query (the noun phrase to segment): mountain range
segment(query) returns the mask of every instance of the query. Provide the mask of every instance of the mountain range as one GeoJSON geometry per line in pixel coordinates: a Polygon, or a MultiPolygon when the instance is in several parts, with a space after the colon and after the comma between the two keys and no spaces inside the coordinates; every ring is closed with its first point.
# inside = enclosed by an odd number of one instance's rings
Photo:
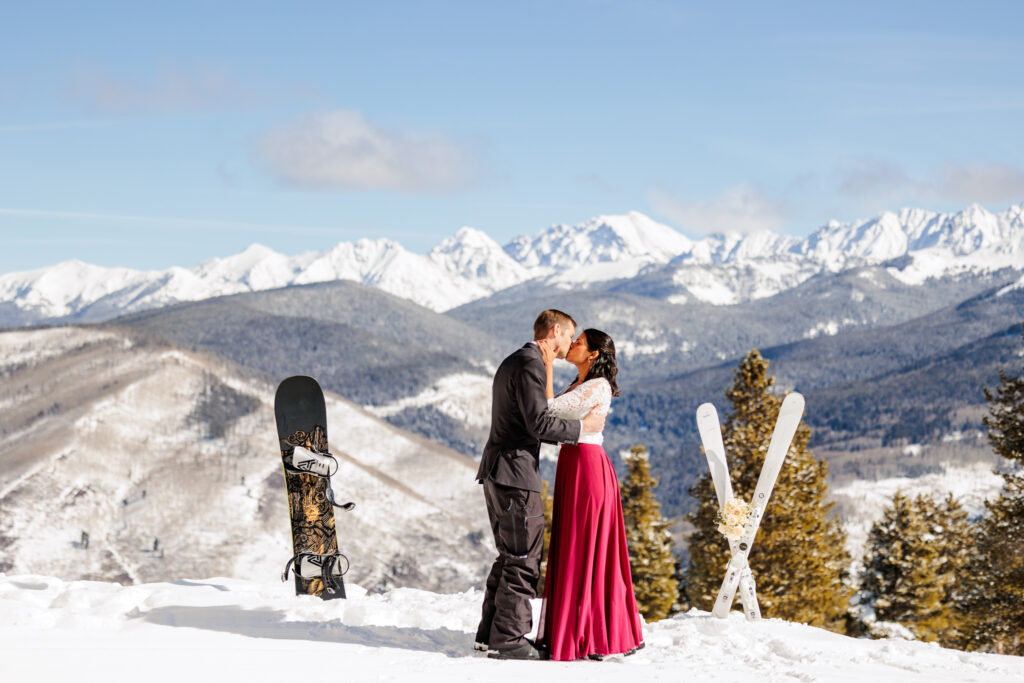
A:
{"type": "Polygon", "coordinates": [[[908,208],[849,223],[830,222],[803,238],[768,233],[715,235],[696,241],[639,213],[597,217],[577,225],[554,225],[532,236],[520,236],[503,247],[481,231],[466,226],[425,255],[415,254],[389,239],[346,241],[328,250],[287,256],[256,243],[237,255],[209,260],[193,268],[175,267],[160,271],[106,268],[74,260],[35,270],[0,275],[0,327],[72,321],[93,322],[180,302],[202,300],[224,295],[338,280],[359,282],[440,312],[480,300],[523,301],[544,292],[601,289],[623,291],[671,303],[701,302],[716,305],[729,305],[767,298],[803,283],[815,275],[883,264],[890,275],[906,284],[919,285],[932,278],[1024,267],[1024,203],[994,214],[975,204],[954,215],[908,208]]]}
{"type": "MultiPolygon", "coordinates": [[[[984,389],[1020,367],[1024,291],[1021,206],[993,215],[975,207],[951,216],[909,210],[850,225],[829,224],[806,239],[762,234],[690,240],[638,214],[598,218],[578,226],[558,226],[500,248],[479,231],[464,229],[423,257],[392,243],[363,241],[292,258],[257,247],[193,270],[172,269],[149,281],[145,273],[63,264],[12,285],[14,275],[0,277],[8,295],[0,307],[6,327],[64,320],[66,326],[0,331],[0,569],[135,582],[191,573],[239,574],[241,564],[272,572],[288,547],[270,403],[274,385],[289,374],[314,374],[328,393],[331,442],[346,466],[338,495],[357,499],[357,511],[343,517],[351,550],[366,561],[351,571],[365,585],[460,590],[479,581],[488,553],[473,468],[490,424],[490,379],[501,358],[526,340],[537,311],[555,306],[612,335],[618,349],[620,389],[606,430],[605,445],[621,475],[619,453],[638,442],[647,445],[663,513],[678,521],[693,503],[686,490],[706,467],[692,419],[698,403],[712,401],[727,414],[724,392],[741,357],[755,347],[768,359],[779,390],[804,392],[814,453],[829,460],[831,481],[855,551],[887,500],[869,482],[887,482],[881,490],[938,488],[971,498],[973,512],[993,490],[991,450],[984,438],[984,389]],[[416,302],[401,283],[414,281],[422,266],[439,275],[416,291],[433,296],[430,282],[457,283],[441,312],[416,302]],[[80,547],[79,533],[92,534],[91,551],[80,547]]],[[[570,367],[557,364],[559,386],[572,379],[570,367]]],[[[543,460],[541,472],[551,479],[554,460],[543,460]]]]}

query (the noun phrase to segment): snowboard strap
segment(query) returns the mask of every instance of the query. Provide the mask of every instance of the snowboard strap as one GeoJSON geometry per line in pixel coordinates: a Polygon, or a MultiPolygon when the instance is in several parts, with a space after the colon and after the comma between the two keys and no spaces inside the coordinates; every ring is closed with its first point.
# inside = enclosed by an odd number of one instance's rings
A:
{"type": "Polygon", "coordinates": [[[281,578],[282,582],[287,582],[289,573],[296,561],[301,555],[295,555],[286,563],[286,567],[283,573],[281,578]]]}
{"type": "Polygon", "coordinates": [[[336,553],[331,555],[323,565],[322,570],[322,578],[325,588],[328,592],[333,594],[339,590],[344,591],[344,586],[341,578],[350,568],[349,562],[347,557],[340,553],[336,553]],[[344,571],[335,574],[333,570],[338,564],[341,558],[345,558],[345,567],[344,571]]]}
{"type": "Polygon", "coordinates": [[[326,494],[327,499],[331,504],[333,506],[341,509],[345,511],[352,511],[355,507],[355,503],[350,501],[344,504],[337,503],[335,499],[333,490],[329,485],[326,494]]]}
{"type": "Polygon", "coordinates": [[[302,559],[307,557],[320,559],[321,576],[325,589],[332,594],[345,589],[341,577],[345,575],[350,567],[348,557],[339,552],[326,555],[320,555],[309,552],[303,552],[295,555],[287,562],[286,567],[282,575],[282,582],[286,582],[289,577],[289,572],[292,571],[301,578],[308,580],[315,577],[304,577],[300,570],[302,559]],[[335,573],[334,568],[338,567],[341,559],[345,560],[345,570],[335,573]]]}

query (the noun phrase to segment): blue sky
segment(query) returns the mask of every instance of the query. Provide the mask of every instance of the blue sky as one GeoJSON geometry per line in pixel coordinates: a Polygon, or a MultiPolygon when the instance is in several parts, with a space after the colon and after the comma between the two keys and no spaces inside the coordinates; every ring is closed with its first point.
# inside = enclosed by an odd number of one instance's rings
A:
{"type": "Polygon", "coordinates": [[[601,214],[641,211],[694,237],[717,231],[766,229],[802,236],[830,219],[851,220],[906,206],[954,212],[975,201],[996,212],[1024,201],[1024,2],[751,3],[549,2],[208,3],[23,3],[2,10],[0,35],[0,273],[35,268],[69,259],[146,269],[194,265],[207,258],[236,253],[255,241],[290,254],[364,237],[389,237],[422,254],[466,224],[483,230],[501,243],[556,223],[576,223],[601,214]]]}

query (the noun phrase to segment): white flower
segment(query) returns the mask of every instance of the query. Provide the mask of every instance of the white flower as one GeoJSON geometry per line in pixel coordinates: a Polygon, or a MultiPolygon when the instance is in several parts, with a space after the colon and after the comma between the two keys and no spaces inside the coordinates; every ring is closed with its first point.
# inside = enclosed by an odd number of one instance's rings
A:
{"type": "Polygon", "coordinates": [[[743,535],[746,524],[757,509],[741,499],[733,498],[725,504],[716,516],[717,530],[731,540],[737,540],[743,535]]]}

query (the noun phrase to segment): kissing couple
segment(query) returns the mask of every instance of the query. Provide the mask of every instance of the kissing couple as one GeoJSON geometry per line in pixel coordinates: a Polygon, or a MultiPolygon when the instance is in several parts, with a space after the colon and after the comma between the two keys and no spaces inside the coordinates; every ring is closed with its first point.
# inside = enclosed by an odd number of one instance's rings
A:
{"type": "Polygon", "coordinates": [[[611,337],[596,329],[586,329],[575,338],[576,322],[566,313],[552,309],[541,312],[534,324],[534,339],[506,358],[499,366],[493,379],[491,428],[478,471],[498,555],[486,581],[482,614],[474,647],[497,659],[549,659],[565,661],[634,652],[643,646],[640,618],[634,597],[617,476],[603,447],[603,428],[612,397],[617,395],[615,347],[611,337]],[[558,456],[547,572],[537,642],[525,638],[532,629],[531,599],[536,597],[545,525],[539,469],[540,442],[562,443],[558,456]],[[553,361],[563,358],[579,370],[576,380],[555,397],[553,383],[553,361]]]}

